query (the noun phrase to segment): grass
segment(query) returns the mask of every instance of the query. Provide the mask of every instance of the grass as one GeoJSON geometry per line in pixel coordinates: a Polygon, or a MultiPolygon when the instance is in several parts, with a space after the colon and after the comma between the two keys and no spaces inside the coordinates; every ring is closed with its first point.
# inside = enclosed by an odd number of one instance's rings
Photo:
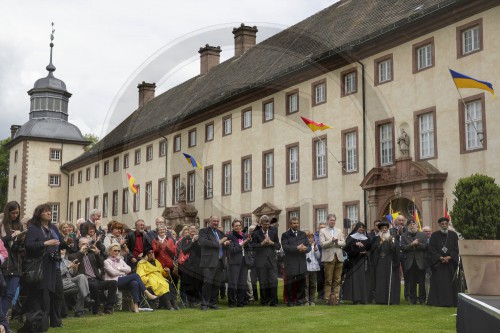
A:
{"type": "MultiPolygon", "coordinates": [[[[362,332],[397,332],[414,333],[431,332],[455,332],[456,315],[456,308],[441,308],[417,305],[407,305],[404,301],[398,306],[370,305],[354,305],[328,306],[318,305],[314,307],[295,307],[289,308],[280,304],[278,308],[263,307],[259,305],[252,305],[242,308],[228,308],[227,303],[220,301],[221,309],[217,310],[201,311],[197,309],[184,309],[177,311],[157,310],[153,312],[144,312],[137,314],[125,311],[119,311],[112,315],[98,316],[86,315],[80,318],[69,317],[63,321],[65,327],[48,330],[51,332],[68,332],[125,333],[180,332],[184,333],[197,332],[209,333],[232,332],[244,332],[261,333],[268,332],[347,332],[351,333],[362,332]]],[[[279,295],[282,295],[282,280],[280,286],[279,295]]],[[[13,329],[18,329],[16,324],[13,329]]]]}

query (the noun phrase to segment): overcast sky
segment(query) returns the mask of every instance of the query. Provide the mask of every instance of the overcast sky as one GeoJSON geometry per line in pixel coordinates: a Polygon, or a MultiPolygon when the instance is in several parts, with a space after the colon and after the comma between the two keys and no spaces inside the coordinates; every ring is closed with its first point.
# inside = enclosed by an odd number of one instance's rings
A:
{"type": "Polygon", "coordinates": [[[0,140],[10,136],[11,124],[22,125],[29,120],[29,98],[27,94],[36,80],[47,75],[46,67],[49,62],[51,23],[55,24],[53,64],[57,67],[54,75],[65,82],[69,92],[73,94],[69,103],[69,121],[78,126],[83,133],[93,133],[100,137],[137,108],[137,83],[144,81],[157,83],[157,95],[199,73],[199,47],[209,44],[222,47],[221,62],[234,55],[232,28],[244,24],[258,27],[257,42],[312,15],[336,2],[336,0],[273,0],[234,1],[222,0],[203,1],[199,0],[169,1],[137,0],[104,1],[90,0],[30,0],[16,1],[0,0],[0,140]]]}

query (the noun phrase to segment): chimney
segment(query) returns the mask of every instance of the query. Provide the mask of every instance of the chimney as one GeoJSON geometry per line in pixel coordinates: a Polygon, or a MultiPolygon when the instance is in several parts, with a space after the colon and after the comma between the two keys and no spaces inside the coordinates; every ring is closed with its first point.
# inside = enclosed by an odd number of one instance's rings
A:
{"type": "Polygon", "coordinates": [[[10,129],[11,131],[11,139],[15,139],[14,138],[19,128],[21,128],[21,126],[19,125],[11,125],[10,129]]]}
{"type": "Polygon", "coordinates": [[[205,47],[200,48],[199,52],[200,54],[200,75],[204,75],[212,68],[218,65],[220,61],[220,54],[221,50],[220,46],[214,47],[215,46],[210,46],[206,43],[205,47]]]}
{"type": "Polygon", "coordinates": [[[139,91],[139,101],[138,106],[141,107],[143,106],[150,101],[155,97],[155,92],[156,84],[154,83],[147,83],[144,81],[137,86],[137,87],[139,91]]]}
{"type": "Polygon", "coordinates": [[[235,57],[238,57],[244,53],[256,44],[256,34],[258,30],[256,26],[250,27],[251,26],[246,26],[242,23],[239,28],[234,28],[233,31],[235,43],[235,57]]]}

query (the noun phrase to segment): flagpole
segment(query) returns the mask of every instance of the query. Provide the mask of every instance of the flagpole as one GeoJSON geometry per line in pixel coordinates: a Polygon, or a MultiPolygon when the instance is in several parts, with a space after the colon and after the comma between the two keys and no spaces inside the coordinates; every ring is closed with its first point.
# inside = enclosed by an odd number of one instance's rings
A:
{"type": "Polygon", "coordinates": [[[320,142],[325,146],[327,150],[330,154],[337,162],[339,164],[340,164],[343,171],[347,171],[344,166],[341,160],[340,162],[330,150],[328,147],[328,145],[317,135],[315,131],[313,131],[313,133],[320,142]]]}

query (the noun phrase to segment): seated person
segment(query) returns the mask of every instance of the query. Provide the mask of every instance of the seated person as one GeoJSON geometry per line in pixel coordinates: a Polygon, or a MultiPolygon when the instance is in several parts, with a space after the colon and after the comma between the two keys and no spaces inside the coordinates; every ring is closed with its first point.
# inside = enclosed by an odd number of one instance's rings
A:
{"type": "Polygon", "coordinates": [[[84,274],[87,278],[91,295],[96,302],[92,307],[93,314],[98,314],[98,310],[100,303],[100,291],[107,291],[107,295],[104,300],[104,314],[113,314],[113,308],[115,303],[117,288],[117,281],[111,280],[104,281],[99,270],[103,268],[104,262],[99,250],[94,243],[90,245],[89,238],[85,237],[79,238],[79,252],[70,255],[68,260],[73,261],[77,258],[79,263],[77,269],[79,274],[84,274]]]}
{"type": "Polygon", "coordinates": [[[139,261],[137,265],[137,274],[140,276],[146,287],[151,289],[156,296],[160,297],[160,301],[159,306],[160,308],[164,306],[170,310],[180,310],[176,303],[176,292],[170,292],[171,285],[166,279],[169,275],[170,271],[168,267],[163,268],[160,262],[155,259],[153,249],[147,251],[147,256],[139,261]]]}
{"type": "Polygon", "coordinates": [[[134,273],[130,274],[131,268],[120,257],[120,250],[121,246],[117,243],[113,243],[107,247],[108,258],[104,262],[105,280],[115,280],[119,289],[131,290],[132,299],[132,311],[138,313],[139,311],[140,295],[141,293],[146,295],[148,299],[156,299],[157,297],[148,291],[145,286],[139,275],[134,273]]]}
{"type": "Polygon", "coordinates": [[[66,253],[66,249],[62,249],[60,250],[62,261],[60,266],[63,285],[64,294],[72,295],[76,295],[76,303],[74,307],[75,317],[81,317],[84,313],[84,305],[89,306],[94,305],[95,301],[91,298],[87,277],[83,274],[77,274],[79,264],[78,259],[71,261],[67,259],[66,253]]]}

